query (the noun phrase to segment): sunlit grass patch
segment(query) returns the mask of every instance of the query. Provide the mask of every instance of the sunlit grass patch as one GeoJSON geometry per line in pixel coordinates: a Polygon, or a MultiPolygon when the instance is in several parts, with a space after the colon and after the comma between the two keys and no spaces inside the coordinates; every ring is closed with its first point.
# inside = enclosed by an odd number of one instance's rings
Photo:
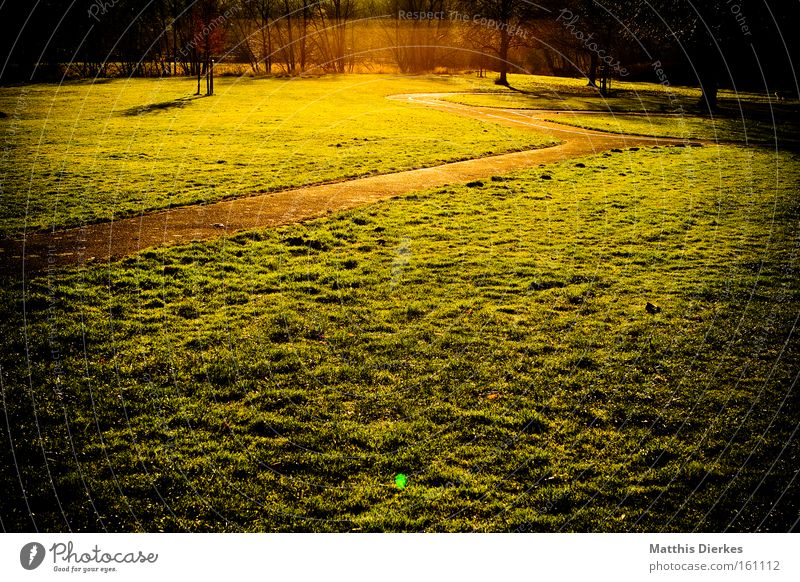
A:
{"type": "Polygon", "coordinates": [[[0,89],[0,110],[12,112],[0,124],[0,135],[8,149],[3,168],[4,195],[0,203],[0,228],[6,232],[72,226],[176,206],[209,202],[294,187],[398,171],[555,144],[556,140],[532,132],[491,124],[384,98],[395,93],[462,90],[476,85],[471,78],[440,76],[410,77],[354,75],[305,79],[221,78],[213,97],[195,96],[192,79],[129,79],[97,84],[81,82],[0,89]]]}
{"type": "MultiPolygon", "coordinates": [[[[549,166],[509,176],[488,177],[479,184],[419,192],[293,227],[242,233],[215,241],[144,252],[110,265],[56,272],[31,282],[24,293],[11,281],[3,289],[3,394],[23,483],[40,529],[65,529],[43,466],[43,450],[72,529],[231,531],[582,531],[754,529],[786,530],[796,517],[796,484],[774,505],[793,476],[798,408],[790,387],[799,365],[792,327],[800,307],[796,269],[798,159],[794,156],[731,147],[629,149],[549,166]],[[35,398],[41,441],[32,414],[29,385],[35,398]]],[[[5,527],[28,523],[15,472],[2,472],[5,527]]]]}

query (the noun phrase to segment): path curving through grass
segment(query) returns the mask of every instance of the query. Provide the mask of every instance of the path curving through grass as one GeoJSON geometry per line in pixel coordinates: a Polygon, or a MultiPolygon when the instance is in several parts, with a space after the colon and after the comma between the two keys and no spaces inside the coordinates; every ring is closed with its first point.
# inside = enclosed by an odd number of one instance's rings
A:
{"type": "Polygon", "coordinates": [[[25,276],[64,266],[107,261],[132,254],[148,248],[211,239],[244,230],[277,226],[311,219],[422,189],[466,183],[496,174],[506,173],[610,150],[645,145],[686,145],[685,140],[610,133],[563,125],[545,119],[553,111],[535,110],[491,109],[444,101],[451,93],[419,93],[389,96],[389,98],[483,121],[535,131],[560,140],[557,146],[478,158],[430,167],[245,197],[204,205],[186,206],[115,221],[92,224],[66,230],[43,233],[29,233],[0,241],[0,275],[25,276]]]}

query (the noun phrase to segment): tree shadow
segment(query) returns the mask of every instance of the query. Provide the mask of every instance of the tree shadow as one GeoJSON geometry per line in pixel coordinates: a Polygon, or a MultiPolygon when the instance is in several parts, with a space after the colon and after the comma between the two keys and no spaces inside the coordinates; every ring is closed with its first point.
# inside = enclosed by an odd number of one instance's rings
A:
{"type": "Polygon", "coordinates": [[[558,98],[562,99],[566,96],[571,97],[587,97],[591,96],[602,97],[608,97],[613,95],[613,91],[609,90],[607,95],[603,96],[598,86],[588,85],[581,88],[577,88],[570,91],[565,91],[561,94],[554,91],[527,90],[516,87],[510,84],[500,85],[516,93],[537,98],[558,98]]]}
{"type": "Polygon", "coordinates": [[[525,95],[541,97],[543,95],[539,92],[531,91],[522,89],[515,87],[509,83],[507,84],[503,84],[499,86],[503,86],[512,91],[518,93],[525,95]]]}
{"type": "Polygon", "coordinates": [[[173,109],[181,109],[195,100],[205,97],[205,95],[192,95],[194,96],[183,97],[173,100],[133,107],[121,111],[119,115],[126,116],[136,116],[173,109]]]}

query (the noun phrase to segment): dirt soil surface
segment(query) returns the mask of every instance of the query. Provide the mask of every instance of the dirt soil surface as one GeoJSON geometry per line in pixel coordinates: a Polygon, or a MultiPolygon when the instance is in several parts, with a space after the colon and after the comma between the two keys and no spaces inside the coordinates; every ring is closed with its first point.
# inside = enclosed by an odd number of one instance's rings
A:
{"type": "MultiPolygon", "coordinates": [[[[0,276],[26,277],[68,265],[107,262],[148,248],[216,238],[244,230],[273,227],[320,217],[333,212],[348,209],[419,190],[467,182],[618,148],[654,145],[687,145],[684,140],[613,134],[565,126],[542,120],[543,116],[551,117],[559,112],[548,111],[483,108],[440,101],[445,94],[396,95],[390,98],[504,125],[527,128],[557,139],[562,143],[552,147],[486,157],[425,168],[239,198],[206,205],[185,206],[105,223],[96,223],[62,231],[26,233],[15,238],[0,240],[0,276]]],[[[565,112],[572,116],[580,113],[565,112]]]]}

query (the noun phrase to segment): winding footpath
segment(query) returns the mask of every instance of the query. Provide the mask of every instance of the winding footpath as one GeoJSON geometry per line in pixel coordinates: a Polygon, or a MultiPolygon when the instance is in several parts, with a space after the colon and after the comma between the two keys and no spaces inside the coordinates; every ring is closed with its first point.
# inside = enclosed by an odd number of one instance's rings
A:
{"type": "Polygon", "coordinates": [[[551,111],[483,108],[441,101],[447,93],[395,95],[390,98],[502,125],[526,128],[557,139],[562,143],[551,147],[486,157],[425,168],[239,198],[210,204],[180,207],[110,222],[91,224],[79,228],[43,233],[30,233],[15,239],[0,240],[0,276],[27,277],[64,266],[105,262],[152,247],[212,239],[244,230],[273,227],[320,217],[332,212],[348,209],[419,190],[469,182],[478,179],[619,148],[647,145],[684,145],[683,140],[614,134],[565,126],[543,120],[559,113],[551,111]]]}

